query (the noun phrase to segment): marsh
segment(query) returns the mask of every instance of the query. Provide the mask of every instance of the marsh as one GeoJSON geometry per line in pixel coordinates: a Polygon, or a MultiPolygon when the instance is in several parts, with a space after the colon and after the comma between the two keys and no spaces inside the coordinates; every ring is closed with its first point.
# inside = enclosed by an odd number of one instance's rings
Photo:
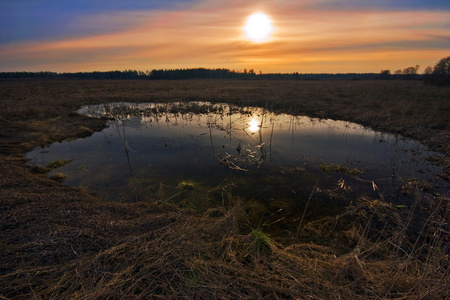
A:
{"type": "Polygon", "coordinates": [[[282,217],[284,222],[276,222],[286,228],[294,227],[305,206],[312,189],[315,195],[309,203],[308,220],[343,212],[348,205],[363,197],[373,197],[400,206],[411,205],[415,199],[401,189],[411,178],[419,181],[426,180],[429,187],[441,192],[449,188],[445,183],[430,179],[434,174],[442,172],[442,168],[429,162],[426,158],[440,154],[428,150],[420,143],[395,135],[374,131],[354,123],[274,112],[264,108],[204,102],[146,103],[118,103],[83,106],[76,112],[83,115],[108,119],[107,127],[103,131],[95,133],[90,137],[57,143],[43,149],[39,147],[26,155],[31,164],[45,165],[60,160],[71,162],[51,171],[50,176],[62,173],[66,176],[65,183],[75,187],[83,186],[94,192],[100,197],[112,201],[148,201],[160,203],[170,201],[200,211],[223,205],[225,201],[220,190],[243,198],[244,203],[257,203],[261,210],[259,218],[264,221],[262,225],[270,224],[282,217]],[[179,189],[189,183],[189,189],[179,189]]]}

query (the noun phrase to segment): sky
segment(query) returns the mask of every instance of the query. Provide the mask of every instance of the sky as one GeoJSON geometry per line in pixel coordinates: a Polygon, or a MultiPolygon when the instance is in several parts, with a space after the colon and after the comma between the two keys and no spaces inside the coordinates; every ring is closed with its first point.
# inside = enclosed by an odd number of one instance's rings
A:
{"type": "Polygon", "coordinates": [[[258,73],[353,73],[378,72],[388,69],[393,71],[416,65],[420,65],[419,74],[428,66],[433,66],[442,58],[450,55],[450,0],[379,0],[375,1],[347,0],[160,0],[0,0],[0,72],[19,71],[86,72],[92,71],[172,69],[185,68],[225,68],[238,71],[253,69],[258,73]],[[248,16],[256,12],[265,13],[272,21],[273,29],[270,36],[262,42],[255,42],[248,38],[243,29],[248,16]]]}

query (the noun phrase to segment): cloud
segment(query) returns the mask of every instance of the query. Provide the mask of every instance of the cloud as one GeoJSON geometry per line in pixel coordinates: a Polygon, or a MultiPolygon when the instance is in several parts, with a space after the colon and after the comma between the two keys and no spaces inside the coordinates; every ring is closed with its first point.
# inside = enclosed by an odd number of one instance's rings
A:
{"type": "Polygon", "coordinates": [[[429,0],[425,1],[421,0],[395,0],[397,1],[385,0],[370,1],[362,0],[318,0],[310,3],[308,6],[311,8],[323,10],[356,11],[378,10],[383,11],[406,11],[429,10],[450,10],[450,2],[446,0],[429,0]]]}
{"type": "Polygon", "coordinates": [[[100,0],[83,0],[71,1],[49,0],[30,1],[2,0],[0,3],[0,43],[9,43],[17,41],[32,40],[52,40],[60,38],[65,38],[77,36],[84,36],[88,33],[93,34],[98,34],[111,32],[134,25],[137,21],[130,18],[120,18],[116,17],[121,14],[125,16],[142,11],[161,11],[186,8],[196,1],[192,0],[167,0],[163,1],[149,0],[132,0],[122,1],[100,0]],[[86,30],[86,25],[83,21],[87,19],[97,19],[95,25],[86,30]]]}
{"type": "MultiPolygon", "coordinates": [[[[450,12],[433,10],[398,10],[388,11],[367,9],[361,5],[356,9],[346,11],[326,8],[330,1],[321,1],[321,9],[313,8],[310,0],[297,0],[247,1],[239,0],[221,1],[206,0],[190,2],[186,5],[176,5],[140,10],[109,8],[103,11],[96,7],[90,9],[88,14],[77,15],[74,19],[69,18],[47,36],[39,36],[0,44],[0,70],[32,70],[69,71],[84,71],[126,69],[180,68],[201,67],[261,70],[265,72],[377,72],[382,69],[394,69],[417,64],[432,65],[441,58],[448,55],[449,44],[450,12]],[[254,11],[265,11],[274,20],[275,31],[269,43],[255,44],[246,39],[242,30],[246,17],[254,11]]],[[[341,0],[340,3],[359,2],[341,0]]]]}

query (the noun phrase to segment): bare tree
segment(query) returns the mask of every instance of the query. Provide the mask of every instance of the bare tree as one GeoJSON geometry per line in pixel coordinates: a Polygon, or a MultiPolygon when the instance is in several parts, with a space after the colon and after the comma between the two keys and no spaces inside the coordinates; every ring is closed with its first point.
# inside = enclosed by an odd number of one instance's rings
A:
{"type": "Polygon", "coordinates": [[[450,56],[443,58],[435,65],[433,72],[433,74],[443,76],[448,78],[450,75],[450,56]]]}
{"type": "Polygon", "coordinates": [[[416,75],[419,68],[419,65],[414,66],[416,67],[409,67],[404,69],[403,72],[404,75],[416,75]]]}
{"type": "Polygon", "coordinates": [[[391,75],[391,71],[389,70],[381,70],[380,73],[380,78],[383,79],[389,79],[391,75]]]}
{"type": "Polygon", "coordinates": [[[424,71],[423,74],[425,75],[429,75],[433,73],[433,68],[431,66],[427,66],[424,71]]]}
{"type": "MultiPolygon", "coordinates": [[[[427,84],[431,84],[441,86],[450,86],[450,56],[443,58],[437,62],[431,74],[426,74],[425,79],[425,83],[427,84]]],[[[427,70],[428,72],[431,70],[427,70]]]]}

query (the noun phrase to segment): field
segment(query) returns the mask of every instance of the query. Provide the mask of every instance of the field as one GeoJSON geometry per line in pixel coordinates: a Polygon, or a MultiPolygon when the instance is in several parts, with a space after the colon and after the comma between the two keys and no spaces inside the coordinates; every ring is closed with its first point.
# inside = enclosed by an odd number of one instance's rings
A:
{"type": "MultiPolygon", "coordinates": [[[[93,196],[87,189],[67,187],[50,179],[39,169],[26,166],[24,154],[38,146],[89,135],[105,126],[104,120],[90,119],[74,113],[81,105],[125,101],[129,102],[200,101],[223,102],[264,107],[273,110],[317,117],[352,121],[379,130],[397,134],[420,141],[431,149],[441,152],[445,156],[431,158],[445,167],[442,174],[435,174],[442,180],[450,180],[450,89],[426,86],[420,81],[318,81],[198,80],[160,81],[5,80],[0,82],[0,198],[1,218],[0,249],[0,298],[10,299],[79,299],[153,298],[334,299],[450,299],[449,232],[450,195],[429,194],[425,197],[418,196],[411,208],[399,209],[379,199],[362,199],[341,215],[301,225],[292,241],[279,240],[249,225],[247,213],[239,198],[234,195],[226,195],[232,204],[200,214],[171,204],[148,201],[133,203],[110,202],[93,196]],[[410,231],[409,226],[417,213],[428,216],[418,234],[410,231]]],[[[409,192],[418,195],[425,187],[421,182],[412,182],[409,192]]]]}

